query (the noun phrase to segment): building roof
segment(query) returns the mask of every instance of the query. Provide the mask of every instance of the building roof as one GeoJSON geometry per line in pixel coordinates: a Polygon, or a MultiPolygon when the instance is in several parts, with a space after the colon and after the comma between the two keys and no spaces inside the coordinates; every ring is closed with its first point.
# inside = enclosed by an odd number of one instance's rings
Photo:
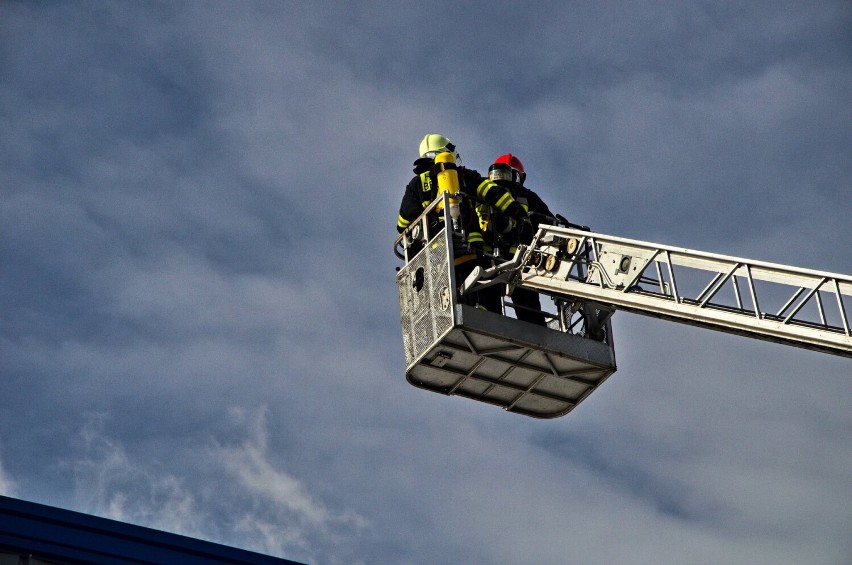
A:
{"type": "Polygon", "coordinates": [[[38,560],[71,565],[82,564],[107,565],[155,563],[162,564],[179,563],[187,565],[200,564],[263,565],[301,565],[292,561],[180,535],[17,499],[0,496],[0,553],[14,553],[30,555],[38,560]]]}

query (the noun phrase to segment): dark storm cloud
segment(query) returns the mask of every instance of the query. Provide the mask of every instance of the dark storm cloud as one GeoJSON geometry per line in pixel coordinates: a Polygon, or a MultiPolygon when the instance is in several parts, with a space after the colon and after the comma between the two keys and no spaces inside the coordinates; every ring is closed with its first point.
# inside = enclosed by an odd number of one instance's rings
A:
{"type": "Polygon", "coordinates": [[[614,234],[849,273],[847,189],[850,177],[848,5],[726,5],[474,4],[449,9],[377,2],[340,7],[292,3],[4,4],[0,11],[0,231],[0,338],[3,404],[0,408],[0,492],[313,562],[682,562],[687,560],[834,563],[849,552],[849,361],[621,314],[616,316],[619,371],[567,419],[535,422],[415,389],[404,383],[391,245],[399,200],[422,134],[439,130],[455,139],[467,164],[482,171],[497,154],[514,150],[526,162],[532,186],[567,217],[614,234]]]}

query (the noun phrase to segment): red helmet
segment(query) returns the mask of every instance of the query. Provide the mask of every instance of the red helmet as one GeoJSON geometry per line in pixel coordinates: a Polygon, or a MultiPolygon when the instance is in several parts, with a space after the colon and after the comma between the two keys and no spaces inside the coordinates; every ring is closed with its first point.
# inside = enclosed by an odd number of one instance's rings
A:
{"type": "Polygon", "coordinates": [[[524,166],[518,157],[510,153],[508,153],[498,157],[495,161],[493,165],[501,164],[508,165],[513,171],[515,177],[514,181],[520,184],[523,184],[526,177],[524,166]]]}

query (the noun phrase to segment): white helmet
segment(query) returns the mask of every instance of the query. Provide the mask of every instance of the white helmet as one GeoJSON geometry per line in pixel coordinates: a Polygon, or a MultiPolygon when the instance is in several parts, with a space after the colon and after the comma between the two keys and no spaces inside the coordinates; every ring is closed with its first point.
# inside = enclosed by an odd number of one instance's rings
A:
{"type": "Polygon", "coordinates": [[[438,134],[426,134],[420,144],[419,153],[421,158],[434,158],[438,153],[445,152],[450,152],[454,153],[457,164],[460,160],[460,156],[455,151],[455,145],[445,136],[438,134]]]}

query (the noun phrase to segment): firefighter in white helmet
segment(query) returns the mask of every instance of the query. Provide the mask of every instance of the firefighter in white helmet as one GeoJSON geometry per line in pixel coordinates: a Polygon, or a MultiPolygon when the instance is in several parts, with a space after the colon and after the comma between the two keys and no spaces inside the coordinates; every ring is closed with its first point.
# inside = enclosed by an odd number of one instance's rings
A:
{"type": "MultiPolygon", "coordinates": [[[[461,160],[454,144],[445,136],[438,134],[427,134],[420,143],[419,158],[414,161],[414,176],[405,189],[398,216],[397,229],[400,233],[408,227],[438,195],[438,182],[435,158],[438,154],[448,152],[453,154],[461,190],[470,198],[487,205],[520,222],[526,221],[527,214],[521,205],[515,201],[507,189],[483,177],[474,170],[465,168],[459,165],[461,160]]],[[[477,217],[471,208],[464,206],[461,212],[462,227],[467,235],[467,242],[473,250],[458,253],[455,259],[457,281],[461,281],[478,265],[487,266],[481,255],[475,251],[484,249],[484,241],[477,217]]],[[[502,312],[500,292],[494,292],[487,289],[470,298],[470,302],[496,312],[502,312]]]]}

